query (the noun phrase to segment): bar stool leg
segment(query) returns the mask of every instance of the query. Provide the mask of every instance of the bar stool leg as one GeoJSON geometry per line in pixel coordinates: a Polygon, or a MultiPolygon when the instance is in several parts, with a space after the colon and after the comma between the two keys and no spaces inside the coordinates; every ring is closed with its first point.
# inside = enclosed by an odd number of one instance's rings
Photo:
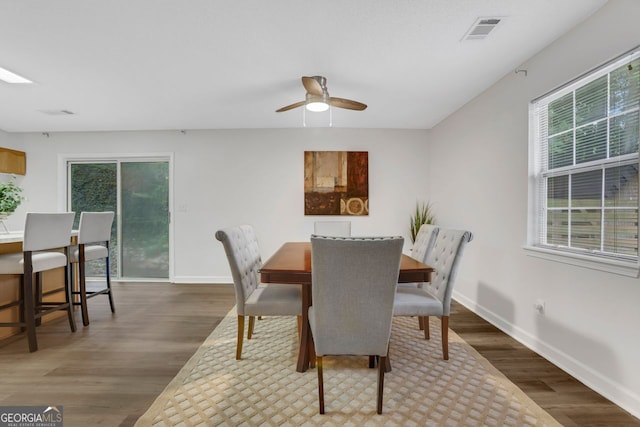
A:
{"type": "Polygon", "coordinates": [[[73,308],[73,297],[71,291],[70,270],[67,263],[64,268],[64,277],[65,297],[67,308],[68,319],[70,324],[71,331],[76,333],[76,327],[73,308]]]}
{"type": "MultiPolygon", "coordinates": [[[[42,272],[37,272],[39,273],[35,273],[35,294],[34,313],[38,313],[41,309],[43,301],[43,292],[41,276],[42,272]]],[[[40,326],[42,322],[42,317],[36,317],[35,322],[35,326],[40,326]]]]}
{"type": "Polygon", "coordinates": [[[24,294],[24,313],[26,333],[28,339],[29,351],[34,353],[38,348],[36,334],[35,310],[34,303],[33,274],[32,259],[31,252],[24,252],[24,294]]]}
{"type": "Polygon", "coordinates": [[[84,245],[79,245],[79,258],[78,263],[79,281],[79,293],[83,324],[84,326],[88,326],[90,324],[88,314],[86,287],[85,262],[84,245]]]}
{"type": "MultiPolygon", "coordinates": [[[[106,271],[106,282],[108,291],[107,292],[110,306],[112,314],[113,313],[115,313],[115,306],[113,300],[111,287],[110,272],[110,258],[108,255],[105,259],[106,271]]],[[[107,243],[107,251],[109,251],[109,246],[107,243]]]]}
{"type": "Polygon", "coordinates": [[[24,275],[21,275],[19,283],[19,305],[18,309],[19,313],[20,331],[24,333],[26,329],[25,316],[25,290],[24,275]]]}

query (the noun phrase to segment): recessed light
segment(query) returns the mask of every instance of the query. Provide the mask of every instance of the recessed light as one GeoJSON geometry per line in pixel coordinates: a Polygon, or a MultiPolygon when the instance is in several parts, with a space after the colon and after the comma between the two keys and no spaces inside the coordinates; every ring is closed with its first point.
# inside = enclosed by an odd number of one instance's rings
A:
{"type": "Polygon", "coordinates": [[[1,80],[7,83],[14,84],[30,84],[34,82],[25,78],[1,67],[0,68],[0,80],[1,80]]]}

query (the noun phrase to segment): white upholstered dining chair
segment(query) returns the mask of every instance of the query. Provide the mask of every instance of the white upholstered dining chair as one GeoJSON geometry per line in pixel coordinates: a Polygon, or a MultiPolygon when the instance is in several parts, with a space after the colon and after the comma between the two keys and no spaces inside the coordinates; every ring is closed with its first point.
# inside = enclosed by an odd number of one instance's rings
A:
{"type": "Polygon", "coordinates": [[[75,214],[70,212],[67,213],[27,213],[25,223],[23,246],[23,252],[0,255],[0,275],[20,275],[19,298],[17,302],[3,305],[0,309],[5,309],[15,306],[19,307],[19,322],[4,322],[0,326],[19,327],[26,331],[28,341],[29,351],[34,353],[38,348],[36,333],[36,325],[43,316],[59,310],[66,310],[70,326],[73,333],[76,329],[71,298],[71,289],[69,281],[67,253],[75,214]],[[44,295],[64,292],[64,301],[43,300],[41,272],[55,269],[64,268],[63,287],[50,290],[44,295]]]}
{"type": "Polygon", "coordinates": [[[432,250],[428,256],[425,263],[434,268],[431,282],[427,283],[421,288],[398,287],[394,304],[394,316],[417,316],[422,319],[421,324],[424,328],[425,339],[429,339],[429,316],[438,316],[441,320],[441,332],[443,359],[448,360],[448,324],[452,294],[457,273],[465,246],[473,237],[470,232],[462,230],[455,230],[440,228],[439,232],[432,250]]]}
{"type": "Polygon", "coordinates": [[[260,284],[259,271],[262,264],[258,243],[253,227],[248,224],[219,230],[215,233],[215,237],[223,244],[232,274],[235,292],[238,324],[236,359],[240,361],[242,351],[245,315],[249,317],[249,324],[247,338],[251,339],[256,316],[300,316],[302,308],[301,291],[300,286],[283,284],[260,284]]]}
{"type": "Polygon", "coordinates": [[[351,236],[351,221],[315,221],[314,224],[314,234],[318,235],[329,236],[334,236],[347,237],[351,236]]]}
{"type": "Polygon", "coordinates": [[[72,266],[77,263],[78,269],[77,276],[72,273],[72,294],[79,296],[79,301],[74,301],[74,305],[80,305],[84,327],[90,324],[89,320],[87,299],[100,295],[108,296],[111,312],[116,313],[111,289],[109,244],[114,216],[114,212],[82,212],[80,216],[77,244],[71,247],[69,251],[69,260],[72,266]],[[94,261],[104,259],[105,267],[105,285],[87,291],[86,278],[86,262],[94,261]],[[77,277],[77,285],[73,286],[73,277],[77,277]]]}
{"type": "Polygon", "coordinates": [[[376,356],[380,359],[378,369],[377,414],[382,412],[385,361],[388,351],[394,302],[404,239],[400,237],[334,237],[313,235],[311,239],[312,251],[312,305],[309,309],[309,322],[315,347],[318,374],[319,412],[324,414],[323,357],[333,355],[349,355],[376,356]]]}

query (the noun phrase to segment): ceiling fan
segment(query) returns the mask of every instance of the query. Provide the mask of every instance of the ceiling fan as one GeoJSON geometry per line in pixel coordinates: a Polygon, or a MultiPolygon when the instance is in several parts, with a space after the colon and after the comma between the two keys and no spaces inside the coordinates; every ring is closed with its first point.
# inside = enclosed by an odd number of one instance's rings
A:
{"type": "Polygon", "coordinates": [[[367,105],[359,102],[347,99],[328,96],[329,94],[326,85],[326,78],[321,76],[311,76],[313,77],[302,76],[302,83],[306,91],[305,100],[280,108],[275,112],[284,112],[304,105],[307,110],[320,112],[327,110],[330,106],[347,109],[361,111],[367,108],[367,105]]]}

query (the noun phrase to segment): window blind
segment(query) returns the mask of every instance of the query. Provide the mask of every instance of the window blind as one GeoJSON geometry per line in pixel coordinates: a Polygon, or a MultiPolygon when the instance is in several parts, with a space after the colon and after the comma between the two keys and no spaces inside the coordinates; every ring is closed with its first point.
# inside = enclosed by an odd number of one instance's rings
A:
{"type": "Polygon", "coordinates": [[[624,55],[531,102],[530,111],[533,151],[534,207],[532,211],[534,228],[533,245],[555,250],[626,260],[638,260],[638,197],[640,190],[638,182],[638,148],[640,136],[640,46],[624,55]]]}

